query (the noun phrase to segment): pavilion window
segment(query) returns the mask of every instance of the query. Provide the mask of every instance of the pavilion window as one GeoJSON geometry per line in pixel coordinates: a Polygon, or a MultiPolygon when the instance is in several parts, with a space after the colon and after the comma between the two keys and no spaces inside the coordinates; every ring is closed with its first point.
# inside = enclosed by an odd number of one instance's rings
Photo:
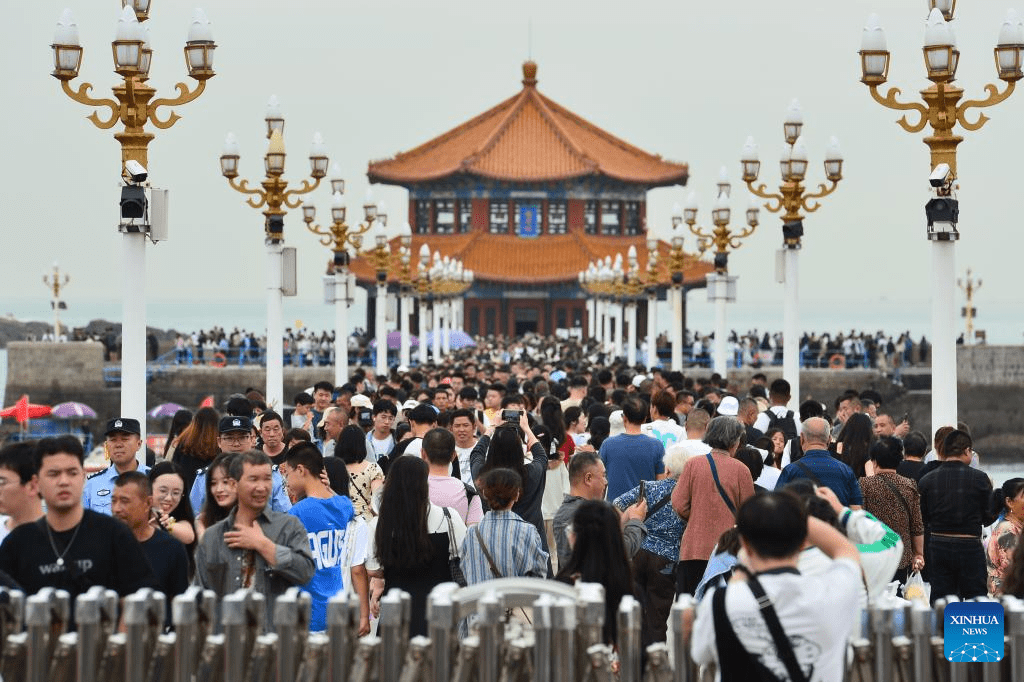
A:
{"type": "Polygon", "coordinates": [[[417,200],[415,203],[415,222],[417,234],[429,234],[431,231],[431,224],[432,208],[430,200],[417,200]]]}
{"type": "Polygon", "coordinates": [[[467,233],[471,231],[472,205],[472,201],[468,199],[463,199],[458,201],[458,218],[457,231],[461,233],[467,233]]]}
{"type": "Polygon", "coordinates": [[[597,234],[597,220],[598,214],[597,205],[597,201],[589,200],[584,203],[584,230],[586,234],[595,235],[597,234]]]}
{"type": "Polygon", "coordinates": [[[489,230],[491,234],[508,234],[509,230],[509,202],[503,200],[499,201],[493,200],[490,203],[490,215],[489,230]]]}
{"type": "Polygon", "coordinates": [[[567,310],[563,307],[558,307],[556,314],[556,329],[567,329],[567,310]]]}
{"type": "Polygon", "coordinates": [[[602,201],[600,214],[601,224],[601,235],[621,235],[621,215],[622,207],[620,201],[602,201]]]}
{"type": "Polygon", "coordinates": [[[437,234],[453,234],[455,230],[455,204],[454,200],[434,200],[434,232],[437,234]]]}
{"type": "Polygon", "coordinates": [[[485,335],[492,335],[496,334],[497,310],[493,307],[488,307],[485,311],[485,335]]]}
{"type": "Polygon", "coordinates": [[[563,200],[550,200],[548,204],[547,220],[548,224],[548,234],[566,234],[567,230],[567,202],[563,200]]]}
{"type": "Polygon", "coordinates": [[[469,310],[469,333],[474,336],[480,335],[480,309],[477,307],[471,307],[469,310]]]}
{"type": "Polygon", "coordinates": [[[629,201],[625,203],[625,211],[624,234],[631,236],[641,235],[640,202],[633,201],[629,201]]]}

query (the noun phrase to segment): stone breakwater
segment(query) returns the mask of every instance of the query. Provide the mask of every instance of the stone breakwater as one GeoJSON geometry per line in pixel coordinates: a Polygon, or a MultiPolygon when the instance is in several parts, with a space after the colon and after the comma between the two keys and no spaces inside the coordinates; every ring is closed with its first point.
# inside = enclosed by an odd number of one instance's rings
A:
{"type": "MultiPolygon", "coordinates": [[[[1024,389],[1024,347],[996,346],[961,347],[958,352],[959,400],[960,419],[971,427],[978,451],[995,460],[1021,461],[1024,450],[1024,412],[1018,408],[1024,389]]],[[[101,343],[70,343],[12,342],[8,344],[7,393],[9,404],[26,392],[33,402],[50,405],[73,399],[91,405],[98,413],[97,425],[119,413],[120,389],[106,385],[103,376],[104,363],[101,343]]],[[[915,369],[904,372],[904,387],[895,386],[883,373],[873,370],[804,370],[800,376],[804,399],[813,398],[825,403],[831,412],[835,398],[848,388],[877,390],[883,397],[883,408],[897,417],[908,413],[912,428],[930,435],[930,376],[927,369],[915,369]]],[[[169,365],[154,373],[148,385],[147,404],[151,406],[172,401],[193,409],[210,394],[219,406],[230,394],[265,385],[264,368],[255,366],[217,368],[208,366],[180,367],[169,365]]],[[[284,395],[287,399],[318,381],[332,378],[332,367],[284,368],[284,395]]],[[[729,377],[741,391],[748,387],[753,369],[731,370],[729,377]]],[[[166,422],[150,422],[150,432],[158,433],[166,430],[166,422]]],[[[762,369],[771,380],[781,375],[781,368],[762,369]]],[[[692,369],[686,373],[695,377],[709,374],[708,370],[692,369]]],[[[10,419],[1,425],[7,432],[16,428],[10,419]]]]}

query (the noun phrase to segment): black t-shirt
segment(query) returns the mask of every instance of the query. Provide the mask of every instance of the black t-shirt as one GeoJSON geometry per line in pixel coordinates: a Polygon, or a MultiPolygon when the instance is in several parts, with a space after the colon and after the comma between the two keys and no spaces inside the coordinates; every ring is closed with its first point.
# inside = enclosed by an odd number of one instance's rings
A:
{"type": "Polygon", "coordinates": [[[916,481],[920,480],[925,463],[919,460],[909,460],[905,459],[901,461],[896,470],[898,474],[916,481]]]}
{"type": "Polygon", "coordinates": [[[172,599],[186,590],[189,584],[189,563],[185,546],[178,540],[163,530],[156,529],[152,537],[140,544],[155,577],[156,588],[166,596],[166,623],[171,624],[171,615],[172,599]]]}
{"type": "Polygon", "coordinates": [[[0,569],[10,575],[30,595],[48,586],[69,591],[73,607],[75,597],[95,585],[103,586],[125,596],[145,587],[157,588],[152,571],[140,545],[126,525],[115,518],[86,509],[75,536],[76,529],[48,534],[45,518],[18,526],[5,538],[0,548],[0,569]],[[63,552],[63,565],[58,565],[57,558],[63,552]],[[49,536],[58,549],[55,553],[49,536]]]}

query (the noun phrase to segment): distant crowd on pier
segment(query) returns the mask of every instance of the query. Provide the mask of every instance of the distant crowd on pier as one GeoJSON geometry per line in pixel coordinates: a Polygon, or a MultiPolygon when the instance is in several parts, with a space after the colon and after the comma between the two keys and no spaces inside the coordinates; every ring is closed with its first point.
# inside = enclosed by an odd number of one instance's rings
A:
{"type": "Polygon", "coordinates": [[[234,395],[222,407],[175,414],[165,451],[139,464],[140,424],[125,416],[106,423],[107,467],[85,479],[82,447],[74,437],[49,438],[0,448],[1,580],[31,592],[53,585],[76,595],[97,584],[124,594],[149,585],[172,597],[192,582],[223,596],[242,586],[265,594],[271,626],[273,598],[294,584],[313,597],[312,629],[323,629],[327,599],[343,589],[359,595],[361,633],[371,632],[383,593],[396,586],[412,595],[411,634],[426,634],[426,595],[442,581],[474,584],[514,575],[601,583],[607,596],[604,640],[615,645],[618,600],[630,594],[641,602],[644,644],[665,640],[670,604],[682,592],[702,598],[693,628],[692,655],[736,676],[766,667],[782,679],[839,679],[848,642],[866,604],[1024,594],[1024,479],[993,482],[981,470],[967,424],[943,425],[932,434],[919,433],[885,407],[878,392],[845,391],[829,406],[813,400],[792,406],[788,382],[756,373],[748,385],[654,369],[592,364],[578,343],[527,338],[505,345],[485,341],[432,365],[378,376],[359,368],[341,387],[324,380],[293,396],[291,406],[268,405],[257,389],[234,395]]]}

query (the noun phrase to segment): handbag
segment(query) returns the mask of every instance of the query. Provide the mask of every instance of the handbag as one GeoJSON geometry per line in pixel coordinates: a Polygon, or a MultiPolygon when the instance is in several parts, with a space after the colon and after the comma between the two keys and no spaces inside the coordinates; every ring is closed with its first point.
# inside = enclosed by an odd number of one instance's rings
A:
{"type": "Polygon", "coordinates": [[[468,584],[461,565],[461,559],[457,551],[454,529],[449,510],[447,507],[442,508],[448,526],[449,546],[449,571],[451,580],[461,587],[466,587],[468,584]]]}

